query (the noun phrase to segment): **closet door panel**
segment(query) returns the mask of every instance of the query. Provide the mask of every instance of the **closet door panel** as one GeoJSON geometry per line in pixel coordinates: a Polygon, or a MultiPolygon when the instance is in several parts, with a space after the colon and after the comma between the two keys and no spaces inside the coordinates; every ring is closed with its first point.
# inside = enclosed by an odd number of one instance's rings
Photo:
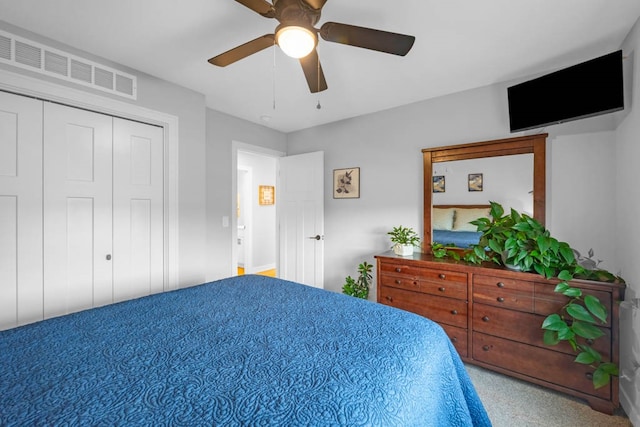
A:
{"type": "Polygon", "coordinates": [[[43,265],[42,260],[42,102],[21,96],[0,92],[0,329],[6,329],[43,319],[42,284],[43,265]]]}
{"type": "Polygon", "coordinates": [[[44,117],[44,313],[46,318],[113,302],[112,267],[111,257],[112,251],[112,117],[55,104],[45,104],[44,117]]]}
{"type": "Polygon", "coordinates": [[[164,237],[163,214],[164,178],[163,170],[164,148],[162,128],[150,125],[114,118],[114,186],[113,190],[114,214],[113,220],[114,226],[114,300],[119,301],[164,291],[164,254],[163,243],[164,237]]]}

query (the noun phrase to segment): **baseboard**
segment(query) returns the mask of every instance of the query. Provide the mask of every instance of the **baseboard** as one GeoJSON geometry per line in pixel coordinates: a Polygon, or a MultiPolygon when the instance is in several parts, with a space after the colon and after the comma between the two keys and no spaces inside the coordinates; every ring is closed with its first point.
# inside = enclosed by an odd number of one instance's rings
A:
{"type": "MultiPolygon", "coordinates": [[[[629,396],[625,393],[625,389],[621,387],[620,392],[620,401],[621,405],[628,417],[631,422],[632,426],[640,426],[640,402],[632,402],[629,396]]],[[[636,397],[640,398],[640,396],[636,397]]]]}
{"type": "Polygon", "coordinates": [[[271,270],[276,268],[275,263],[269,263],[271,264],[267,264],[259,266],[255,266],[250,269],[245,271],[246,274],[254,274],[268,270],[271,270]]]}

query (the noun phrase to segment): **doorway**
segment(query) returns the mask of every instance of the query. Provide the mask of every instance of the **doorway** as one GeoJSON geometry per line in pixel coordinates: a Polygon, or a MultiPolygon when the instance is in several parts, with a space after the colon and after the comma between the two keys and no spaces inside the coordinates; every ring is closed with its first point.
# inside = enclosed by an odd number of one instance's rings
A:
{"type": "Polygon", "coordinates": [[[233,262],[233,275],[258,274],[277,277],[277,229],[276,206],[274,202],[260,200],[259,189],[263,187],[271,187],[276,190],[278,157],[283,153],[271,152],[265,152],[257,147],[243,145],[236,150],[235,172],[236,184],[233,192],[235,206],[233,232],[235,232],[234,242],[235,256],[233,262]]]}

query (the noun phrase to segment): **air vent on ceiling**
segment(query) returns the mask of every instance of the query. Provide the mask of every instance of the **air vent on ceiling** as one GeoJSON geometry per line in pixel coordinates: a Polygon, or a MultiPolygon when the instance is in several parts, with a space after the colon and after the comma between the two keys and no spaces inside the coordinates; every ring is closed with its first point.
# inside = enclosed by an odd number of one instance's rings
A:
{"type": "Polygon", "coordinates": [[[44,45],[0,30],[0,62],[8,64],[42,74],[51,76],[110,93],[133,99],[137,99],[137,78],[129,74],[106,66],[44,45]]]}

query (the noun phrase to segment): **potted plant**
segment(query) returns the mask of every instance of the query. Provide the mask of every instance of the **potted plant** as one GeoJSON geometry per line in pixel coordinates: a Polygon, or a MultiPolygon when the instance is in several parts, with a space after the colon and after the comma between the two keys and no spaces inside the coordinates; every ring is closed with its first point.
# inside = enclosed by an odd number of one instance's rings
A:
{"type": "Polygon", "coordinates": [[[387,233],[390,237],[391,242],[395,244],[392,247],[397,256],[409,256],[413,254],[414,248],[420,244],[420,238],[413,228],[400,226],[396,227],[393,227],[392,231],[387,233]]]}
{"type": "Polygon", "coordinates": [[[369,290],[372,278],[371,272],[373,265],[369,264],[366,261],[360,264],[359,263],[357,270],[359,274],[358,278],[354,280],[351,276],[347,276],[345,280],[346,282],[343,286],[342,290],[344,294],[364,299],[368,299],[369,290]]]}
{"type": "MultiPolygon", "coordinates": [[[[576,362],[592,366],[595,370],[593,376],[594,387],[598,388],[608,384],[612,375],[618,375],[618,367],[613,363],[604,361],[599,353],[590,346],[578,342],[577,338],[581,337],[588,340],[595,340],[604,334],[596,325],[606,324],[608,315],[606,308],[594,295],[583,295],[581,290],[570,286],[569,282],[575,278],[624,283],[623,279],[604,270],[595,268],[591,269],[586,268],[576,259],[574,250],[566,243],[553,238],[545,227],[532,217],[512,210],[506,215],[503,208],[499,203],[491,202],[490,218],[480,218],[471,222],[482,234],[479,243],[471,246],[464,256],[465,261],[478,264],[484,261],[497,263],[512,269],[527,272],[535,272],[548,279],[555,278],[560,280],[554,291],[569,298],[559,313],[551,314],[545,318],[541,326],[544,331],[543,341],[548,345],[555,345],[562,341],[567,341],[576,353],[576,362]]],[[[435,248],[440,250],[438,255],[443,256],[449,255],[440,248],[435,248]]]]}

